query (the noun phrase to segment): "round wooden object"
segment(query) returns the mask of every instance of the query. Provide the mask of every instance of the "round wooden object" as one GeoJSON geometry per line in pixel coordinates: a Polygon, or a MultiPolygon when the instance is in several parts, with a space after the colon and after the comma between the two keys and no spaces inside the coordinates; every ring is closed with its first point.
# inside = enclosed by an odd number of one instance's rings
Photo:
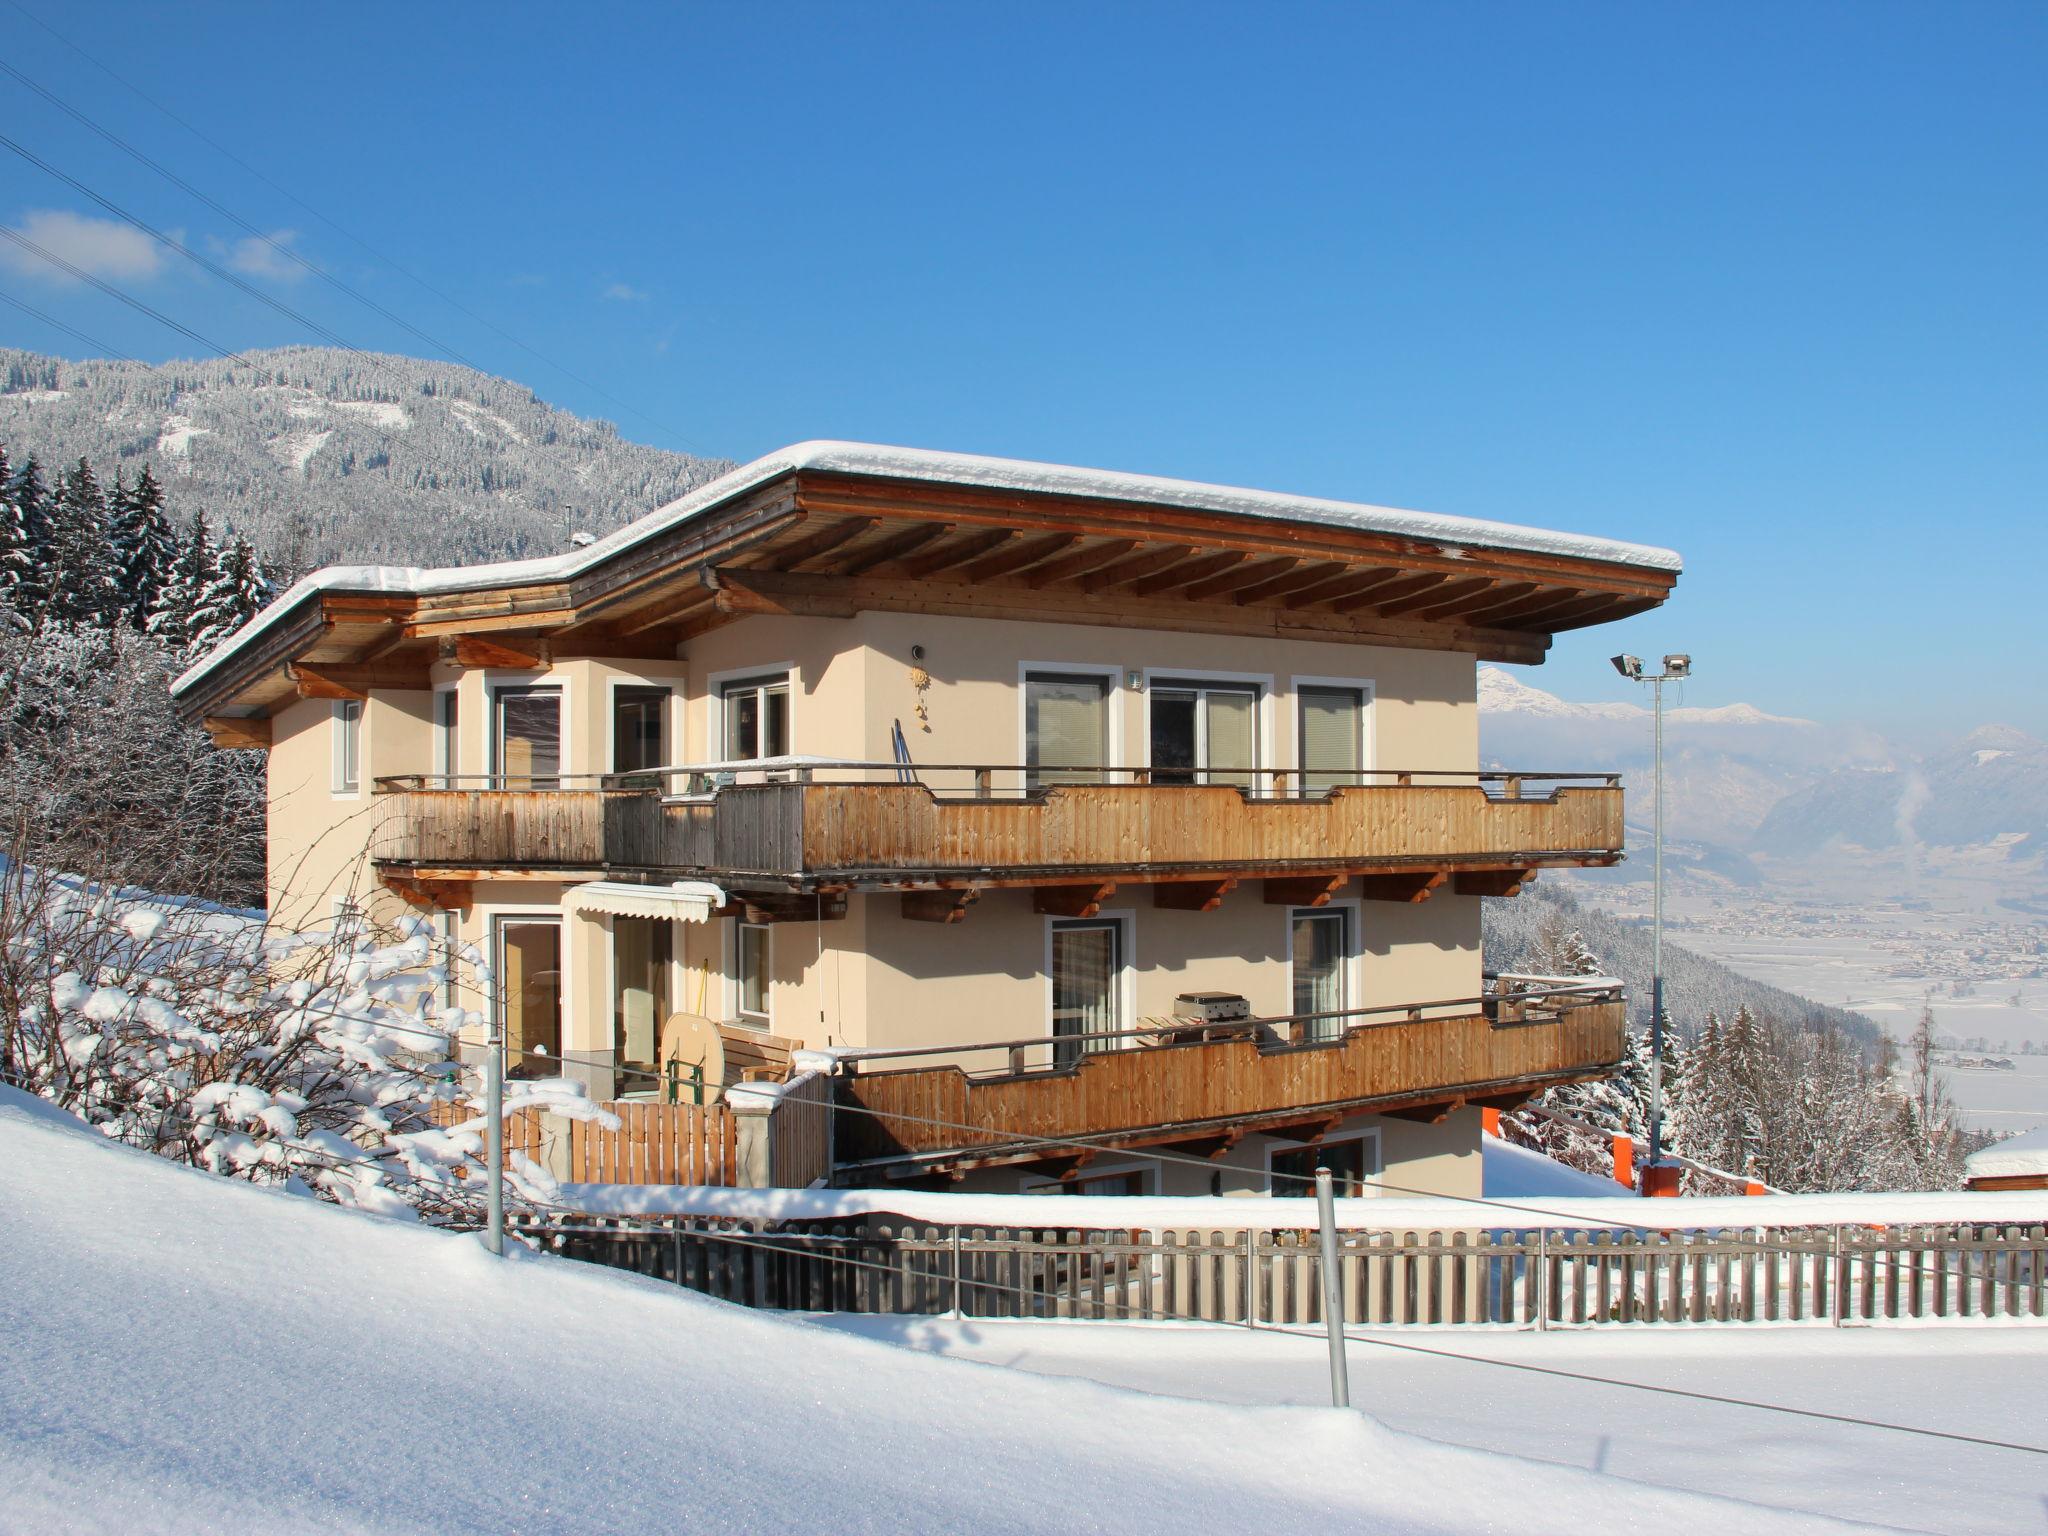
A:
{"type": "Polygon", "coordinates": [[[669,1062],[675,1061],[679,1091],[685,1103],[689,1101],[693,1066],[701,1066],[706,1102],[711,1102],[722,1090],[725,1069],[723,1039],[715,1022],[701,1015],[678,1011],[664,1022],[661,1037],[660,1056],[665,1076],[669,1062]]]}

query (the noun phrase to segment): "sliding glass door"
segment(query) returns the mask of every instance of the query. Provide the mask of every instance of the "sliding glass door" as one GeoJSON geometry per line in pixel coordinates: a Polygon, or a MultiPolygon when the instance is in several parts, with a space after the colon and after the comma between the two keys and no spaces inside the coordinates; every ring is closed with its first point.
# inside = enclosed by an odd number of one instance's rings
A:
{"type": "Polygon", "coordinates": [[[493,921],[499,992],[496,1001],[504,1034],[508,1076],[528,1078],[555,1076],[561,1072],[562,994],[562,930],[559,918],[498,917],[493,921]]]}
{"type": "Polygon", "coordinates": [[[1113,1037],[1123,1027],[1121,1001],[1122,925],[1114,920],[1054,922],[1051,934],[1052,1024],[1056,1065],[1070,1065],[1085,1051],[1114,1050],[1130,1042],[1113,1037]]]}
{"type": "Polygon", "coordinates": [[[612,919],[614,1011],[614,1058],[619,1075],[619,1093],[652,1093],[658,1085],[656,1074],[660,1030],[672,1010],[670,999],[674,924],[669,920],[617,916],[612,919]]]}

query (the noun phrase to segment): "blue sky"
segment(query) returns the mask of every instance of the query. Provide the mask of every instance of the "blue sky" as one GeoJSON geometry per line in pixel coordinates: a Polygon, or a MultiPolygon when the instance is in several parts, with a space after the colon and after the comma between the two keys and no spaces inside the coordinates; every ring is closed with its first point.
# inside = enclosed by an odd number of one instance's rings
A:
{"type": "MultiPolygon", "coordinates": [[[[1998,719],[2048,733],[2048,695],[2035,654],[2048,553],[2048,238],[2048,8],[2018,5],[1576,6],[546,6],[167,7],[22,0],[29,10],[262,173],[222,156],[29,20],[11,18],[0,57],[466,358],[650,443],[742,459],[801,437],[847,437],[1159,472],[1568,528],[1676,546],[1689,560],[1678,598],[1659,614],[1563,640],[1532,682],[1575,698],[1626,696],[1603,659],[1614,650],[1696,655],[1687,703],[1731,702],[1926,736],[1998,719]],[[407,280],[393,260],[589,382],[587,387],[407,280]]],[[[289,268],[208,209],[2,77],[7,134],[127,209],[214,251],[360,347],[429,354],[418,338],[289,268]]],[[[79,194],[0,150],[0,222],[67,237],[116,283],[235,348],[314,339],[241,293],[73,216],[104,216],[79,194]]],[[[0,287],[134,356],[164,360],[195,348],[91,290],[2,262],[0,287]]],[[[78,356],[81,344],[0,307],[0,341],[78,356]]]]}

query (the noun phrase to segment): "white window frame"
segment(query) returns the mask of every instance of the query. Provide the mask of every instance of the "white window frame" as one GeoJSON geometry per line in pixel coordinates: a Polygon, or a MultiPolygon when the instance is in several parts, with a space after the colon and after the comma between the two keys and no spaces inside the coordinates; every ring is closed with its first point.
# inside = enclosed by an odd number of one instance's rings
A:
{"type": "Polygon", "coordinates": [[[774,972],[775,960],[774,923],[749,923],[743,916],[727,919],[729,932],[726,945],[727,969],[727,1013],[732,1020],[741,1026],[767,1033],[773,1033],[775,991],[774,972]],[[765,955],[767,972],[764,982],[766,1011],[758,1016],[742,1012],[743,983],[741,971],[741,931],[749,928],[761,930],[766,941],[765,955]]]}
{"type": "Polygon", "coordinates": [[[442,949],[440,958],[445,967],[444,978],[438,990],[439,1001],[444,1010],[459,1007],[459,985],[456,972],[461,947],[461,913],[457,909],[437,908],[434,914],[434,940],[442,949]]]}
{"type": "Polygon", "coordinates": [[[1376,714],[1377,689],[1375,680],[1369,678],[1308,675],[1292,675],[1289,679],[1288,730],[1292,746],[1293,783],[1297,795],[1306,796],[1308,792],[1304,774],[1305,745],[1301,729],[1301,693],[1304,688],[1339,688],[1357,690],[1361,695],[1361,729],[1360,760],[1362,781],[1378,772],[1376,714]]]}
{"type": "Polygon", "coordinates": [[[456,787],[452,781],[459,772],[463,756],[461,736],[464,719],[469,712],[463,705],[460,681],[435,684],[432,695],[433,771],[437,781],[447,788],[456,787]],[[448,697],[455,701],[457,712],[454,753],[449,752],[450,740],[443,717],[444,701],[448,697]]]}
{"type": "Polygon", "coordinates": [[[664,692],[667,696],[662,721],[661,755],[665,765],[674,763],[678,750],[676,740],[678,711],[676,707],[677,685],[673,680],[647,680],[613,677],[606,680],[603,727],[604,739],[601,752],[607,775],[621,772],[616,761],[616,720],[617,692],[626,689],[664,692]]]}
{"type": "Polygon", "coordinates": [[[803,688],[801,672],[794,661],[771,661],[748,666],[729,668],[707,674],[704,681],[706,692],[706,730],[703,762],[725,761],[725,688],[728,684],[754,678],[768,678],[779,673],[787,678],[789,703],[789,753],[799,752],[799,701],[803,688]]]}
{"type": "Polygon", "coordinates": [[[367,700],[344,699],[333,701],[330,706],[331,768],[330,791],[333,798],[345,800],[361,799],[362,791],[367,700]]]}
{"type": "Polygon", "coordinates": [[[1283,909],[1282,949],[1287,971],[1287,1003],[1291,1011],[1294,995],[1293,925],[1298,918],[1320,914],[1340,914],[1345,926],[1345,949],[1341,959],[1341,969],[1345,1009],[1362,1007],[1360,987],[1362,976],[1364,901],[1359,898],[1334,899],[1320,907],[1291,907],[1283,909]]]}
{"type": "Polygon", "coordinates": [[[1266,1192],[1270,1196],[1314,1197],[1315,1191],[1312,1184],[1280,1191],[1274,1187],[1274,1155],[1359,1141],[1372,1143],[1371,1172],[1365,1180],[1365,1193],[1359,1198],[1376,1198],[1384,1194],[1385,1148],[1381,1127],[1371,1126],[1333,1134],[1316,1142],[1269,1140],[1264,1150],[1266,1192]]]}
{"type": "Polygon", "coordinates": [[[568,676],[547,671],[487,671],[485,675],[483,728],[487,773],[494,782],[505,772],[500,759],[498,695],[507,690],[557,690],[559,694],[561,765],[555,777],[566,780],[581,770],[581,755],[575,723],[574,690],[568,676]]]}
{"type": "MultiPolygon", "coordinates": [[[[1199,687],[1212,683],[1246,685],[1254,690],[1255,765],[1252,772],[1254,796],[1263,793],[1262,779],[1276,762],[1273,726],[1276,677],[1273,673],[1249,673],[1182,667],[1145,668],[1142,673],[1144,693],[1143,718],[1144,766],[1151,769],[1152,703],[1154,688],[1199,687]]],[[[1198,783],[1208,783],[1207,777],[1198,777],[1198,783]]]]}
{"type": "MultiPolygon", "coordinates": [[[[1017,668],[1016,749],[1011,761],[1021,768],[1028,763],[1028,710],[1027,687],[1032,673],[1106,678],[1105,707],[1108,713],[1106,747],[1108,761],[1104,767],[1125,767],[1124,720],[1127,705],[1125,681],[1126,669],[1119,665],[1093,662],[1020,661],[1017,668]]],[[[1020,772],[1020,790],[1026,775],[1020,772]]]]}
{"type": "MultiPolygon", "coordinates": [[[[1137,1026],[1136,996],[1135,909],[1101,909],[1092,918],[1068,918],[1048,916],[1044,919],[1042,958],[1043,992],[1042,1015],[1047,1040],[1052,1046],[1056,1060],[1060,1038],[1053,1029],[1055,993],[1053,969],[1053,934],[1061,925],[1095,925],[1116,924],[1119,930],[1117,939],[1119,964],[1116,989],[1120,1028],[1130,1030],[1137,1026]]],[[[1123,1043],[1126,1048],[1137,1042],[1133,1039],[1123,1043]]]]}

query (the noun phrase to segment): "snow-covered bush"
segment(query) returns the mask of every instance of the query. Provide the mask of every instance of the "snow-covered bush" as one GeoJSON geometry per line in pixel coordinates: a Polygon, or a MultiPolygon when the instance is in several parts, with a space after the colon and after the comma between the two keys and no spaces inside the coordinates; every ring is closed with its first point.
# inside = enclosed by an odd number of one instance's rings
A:
{"type": "MultiPolygon", "coordinates": [[[[225,1175],[301,1188],[362,1210],[471,1224],[482,1208],[484,1143],[481,1107],[454,1056],[457,1036],[476,1016],[437,1002],[451,965],[462,968],[463,996],[488,997],[492,980],[474,952],[440,953],[424,920],[378,935],[352,923],[326,933],[278,933],[253,915],[87,883],[14,860],[0,871],[0,1078],[71,1110],[113,1139],[225,1175]]],[[[522,1102],[539,1093],[547,1108],[575,1117],[604,1117],[574,1086],[521,1085],[522,1102]]],[[[539,1167],[516,1157],[507,1178],[514,1204],[551,1199],[553,1183],[539,1167]]]]}

